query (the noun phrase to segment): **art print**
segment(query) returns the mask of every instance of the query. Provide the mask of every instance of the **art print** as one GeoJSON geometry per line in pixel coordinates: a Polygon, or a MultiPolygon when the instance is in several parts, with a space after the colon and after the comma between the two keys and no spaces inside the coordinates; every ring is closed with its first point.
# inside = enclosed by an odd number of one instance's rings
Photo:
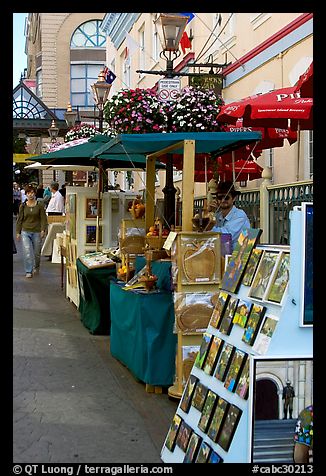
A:
{"type": "Polygon", "coordinates": [[[212,335],[206,332],[203,335],[202,342],[194,364],[198,368],[202,369],[209,349],[212,337],[212,335]]]}
{"type": "Polygon", "coordinates": [[[225,310],[228,301],[230,297],[228,293],[224,291],[220,291],[218,297],[216,304],[212,313],[211,318],[209,323],[212,327],[217,328],[219,324],[225,310]]]}
{"type": "Polygon", "coordinates": [[[176,438],[176,444],[182,451],[186,452],[187,446],[192,432],[192,428],[183,420],[180,425],[180,426],[177,437],[176,438]]]}
{"type": "Polygon", "coordinates": [[[249,389],[249,362],[250,364],[249,358],[247,358],[244,366],[241,373],[235,392],[238,396],[244,399],[248,399],[249,389]]]}
{"type": "Polygon", "coordinates": [[[208,375],[212,375],[214,367],[220,351],[221,351],[223,340],[217,336],[213,336],[208,354],[205,363],[203,367],[204,372],[208,374],[208,375]]]}
{"type": "Polygon", "coordinates": [[[279,320],[279,318],[275,316],[266,316],[260,331],[257,336],[255,342],[253,346],[253,350],[260,354],[266,354],[276,327],[279,320]]]}
{"type": "Polygon", "coordinates": [[[216,442],[223,424],[225,419],[227,410],[229,406],[229,403],[224,399],[220,397],[219,396],[214,412],[211,422],[209,426],[207,434],[212,441],[216,442]]]}
{"type": "Polygon", "coordinates": [[[223,382],[225,378],[228,368],[229,367],[232,355],[235,349],[236,348],[232,345],[227,343],[224,343],[224,345],[218,360],[217,363],[214,375],[217,379],[223,382]]]}
{"type": "Polygon", "coordinates": [[[197,355],[199,351],[200,347],[199,345],[193,346],[188,345],[186,346],[182,346],[182,373],[183,385],[186,384],[194,364],[197,355]]]}
{"type": "Polygon", "coordinates": [[[180,403],[180,407],[183,411],[187,413],[189,410],[191,402],[192,397],[195,389],[196,383],[197,383],[199,379],[193,375],[191,374],[190,374],[183,392],[182,398],[180,403]]]}
{"type": "Polygon", "coordinates": [[[199,435],[194,432],[193,432],[190,438],[186,452],[183,462],[184,463],[190,463],[194,462],[195,459],[202,439],[199,435]]]}
{"type": "Polygon", "coordinates": [[[277,271],[274,275],[268,292],[267,300],[276,303],[281,303],[283,297],[289,282],[290,268],[290,253],[282,253],[279,262],[277,271]]]}
{"type": "Polygon", "coordinates": [[[226,335],[229,335],[232,329],[233,325],[233,319],[235,311],[237,306],[238,300],[238,298],[231,297],[229,300],[223,317],[218,328],[218,330],[222,333],[226,335]]]}
{"type": "MultiPolygon", "coordinates": [[[[98,203],[98,199],[96,198],[86,198],[86,213],[85,218],[87,219],[96,218],[98,215],[98,209],[99,211],[98,203]]],[[[99,214],[100,218],[102,214],[101,211],[101,206],[102,202],[100,200],[100,212],[99,214]]]]}
{"type": "Polygon", "coordinates": [[[165,446],[171,451],[173,451],[175,446],[176,441],[176,437],[178,433],[182,420],[182,419],[179,415],[175,414],[174,416],[167,435],[165,442],[165,446]]]}
{"type": "Polygon", "coordinates": [[[259,248],[254,248],[250,256],[244,275],[242,282],[243,285],[250,286],[252,283],[252,281],[258,266],[261,257],[263,252],[263,249],[259,248]]]}
{"type": "Polygon", "coordinates": [[[249,355],[239,349],[236,349],[233,354],[231,362],[225,379],[224,386],[228,391],[234,392],[243,367],[248,356],[249,355]]]}
{"type": "Polygon", "coordinates": [[[195,463],[206,463],[212,450],[212,448],[204,441],[202,441],[200,446],[199,449],[197,456],[195,460],[195,463]]]}
{"type": "Polygon", "coordinates": [[[216,453],[216,452],[212,450],[209,457],[207,461],[207,463],[223,463],[223,458],[216,453]]]}
{"type": "Polygon", "coordinates": [[[238,424],[242,413],[242,410],[236,406],[232,404],[229,408],[219,437],[217,443],[226,451],[228,451],[235,433],[238,424]]]}
{"type": "Polygon", "coordinates": [[[254,304],[250,313],[247,324],[242,337],[242,341],[251,346],[252,346],[254,342],[265,312],[266,308],[263,306],[258,304],[254,304]]]}
{"type": "Polygon", "coordinates": [[[204,432],[206,432],[209,425],[216,402],[217,397],[216,393],[211,390],[209,390],[204,404],[200,419],[199,418],[198,427],[204,432]]]}
{"type": "Polygon", "coordinates": [[[249,292],[249,297],[257,299],[262,300],[266,291],[279,255],[278,251],[267,251],[265,250],[259,264],[254,278],[249,292]]]}
{"type": "MultiPolygon", "coordinates": [[[[86,225],[86,244],[95,244],[96,242],[96,225],[86,225]]],[[[100,226],[99,229],[99,243],[102,243],[102,226],[100,226]]]]}
{"type": "Polygon", "coordinates": [[[248,229],[244,229],[240,234],[234,251],[230,260],[228,267],[225,272],[220,287],[223,290],[235,293],[237,292],[240,286],[242,277],[246,266],[250,257],[252,250],[255,246],[262,231],[261,229],[254,229],[250,228],[248,229]]]}
{"type": "Polygon", "coordinates": [[[233,319],[233,324],[239,325],[240,327],[245,328],[247,321],[249,315],[253,304],[249,301],[241,299],[239,299],[235,312],[233,319]]]}
{"type": "Polygon", "coordinates": [[[67,228],[70,234],[70,238],[72,239],[76,239],[76,194],[70,194],[69,193],[67,202],[68,204],[68,208],[69,212],[68,213],[68,224],[67,228]]]}
{"type": "Polygon", "coordinates": [[[203,408],[204,402],[206,398],[208,390],[207,386],[205,386],[202,382],[198,382],[195,388],[194,394],[191,403],[192,406],[201,412],[203,408]]]}

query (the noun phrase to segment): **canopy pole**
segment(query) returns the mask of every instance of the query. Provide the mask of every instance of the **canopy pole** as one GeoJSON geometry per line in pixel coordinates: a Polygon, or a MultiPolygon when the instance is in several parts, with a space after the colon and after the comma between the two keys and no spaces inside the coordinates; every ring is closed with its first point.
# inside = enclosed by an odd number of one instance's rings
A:
{"type": "Polygon", "coordinates": [[[207,172],[207,157],[205,157],[205,163],[204,161],[205,165],[205,188],[206,196],[207,198],[208,191],[208,187],[207,172]]]}
{"type": "Polygon", "coordinates": [[[232,151],[232,170],[233,184],[235,184],[235,155],[233,149],[232,151]]]}
{"type": "Polygon", "coordinates": [[[97,211],[96,224],[96,251],[99,251],[100,233],[100,211],[102,210],[101,201],[102,193],[101,195],[102,189],[102,176],[103,166],[102,161],[100,158],[98,161],[98,178],[99,176],[98,183],[98,197],[97,201],[98,207],[97,211]]]}
{"type": "Polygon", "coordinates": [[[297,135],[297,168],[296,177],[296,181],[299,181],[299,177],[300,163],[300,120],[298,120],[297,135]]]}

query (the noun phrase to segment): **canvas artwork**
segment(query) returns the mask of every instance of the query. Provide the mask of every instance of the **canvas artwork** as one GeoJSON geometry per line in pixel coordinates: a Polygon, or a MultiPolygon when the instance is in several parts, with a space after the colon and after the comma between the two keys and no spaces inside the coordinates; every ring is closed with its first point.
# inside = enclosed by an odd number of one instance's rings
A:
{"type": "Polygon", "coordinates": [[[212,450],[209,457],[207,461],[207,463],[223,463],[223,458],[216,453],[216,452],[212,450]]]}
{"type": "MultiPolygon", "coordinates": [[[[86,225],[86,244],[95,244],[96,242],[96,225],[86,225]]],[[[102,243],[102,226],[100,226],[99,229],[99,243],[102,243]]]]}
{"type": "Polygon", "coordinates": [[[253,283],[252,282],[253,278],[258,266],[261,257],[263,252],[263,249],[259,248],[254,248],[250,256],[247,266],[245,270],[244,276],[242,280],[242,284],[249,286],[253,283]]]}
{"type": "Polygon", "coordinates": [[[234,392],[243,367],[248,356],[249,355],[239,349],[236,349],[233,355],[225,380],[224,387],[230,391],[234,392]]]}
{"type": "Polygon", "coordinates": [[[186,384],[190,374],[197,355],[199,351],[200,347],[199,345],[194,346],[186,345],[187,346],[182,346],[182,370],[183,370],[182,374],[183,384],[186,384]]]}
{"type": "Polygon", "coordinates": [[[255,246],[262,231],[261,229],[254,229],[251,228],[245,229],[240,233],[233,255],[235,256],[230,259],[228,267],[224,273],[220,287],[221,289],[235,293],[237,292],[240,286],[242,277],[252,251],[255,246]]]}
{"type": "Polygon", "coordinates": [[[251,346],[252,346],[254,342],[265,312],[267,307],[258,304],[254,304],[249,315],[248,321],[242,337],[242,341],[246,343],[251,346]]]}
{"type": "Polygon", "coordinates": [[[259,264],[254,278],[248,295],[252,298],[262,300],[272,275],[274,267],[276,264],[279,254],[277,251],[270,251],[264,250],[262,257],[259,264]]]}
{"type": "Polygon", "coordinates": [[[69,227],[68,231],[70,232],[70,238],[72,239],[76,239],[76,194],[69,194],[68,197],[67,204],[68,202],[69,215],[68,219],[69,227]]]}
{"type": "Polygon", "coordinates": [[[226,451],[228,451],[235,433],[238,424],[242,413],[242,410],[236,406],[232,404],[229,408],[219,437],[217,443],[226,451]]]}
{"type": "Polygon", "coordinates": [[[238,396],[244,399],[248,399],[249,389],[249,365],[250,363],[249,358],[247,358],[244,366],[241,373],[235,392],[238,396]]]}
{"type": "Polygon", "coordinates": [[[216,393],[211,390],[208,390],[207,396],[204,404],[200,419],[199,418],[198,427],[204,432],[206,432],[209,425],[216,402],[217,397],[216,393]]]}
{"type": "Polygon", "coordinates": [[[204,402],[206,398],[208,390],[208,389],[202,382],[198,382],[195,388],[194,394],[191,403],[192,406],[201,412],[203,408],[204,402]]]}
{"type": "Polygon", "coordinates": [[[278,269],[272,280],[268,293],[267,300],[276,303],[281,303],[284,294],[289,282],[290,268],[290,253],[282,253],[280,260],[279,259],[278,269]]]}
{"type": "Polygon", "coordinates": [[[228,368],[230,364],[231,358],[235,348],[234,346],[228,343],[224,343],[224,345],[218,360],[217,363],[214,375],[217,379],[223,382],[225,378],[228,368]]]}
{"type": "Polygon", "coordinates": [[[238,298],[232,297],[229,300],[223,317],[218,328],[218,330],[222,333],[226,335],[229,335],[232,329],[233,325],[233,319],[235,311],[237,306],[238,300],[238,298]]]}
{"type": "Polygon", "coordinates": [[[208,430],[207,434],[212,441],[216,442],[225,419],[227,410],[229,406],[229,404],[227,401],[220,397],[217,402],[213,416],[210,424],[208,430]]]}
{"type": "Polygon", "coordinates": [[[186,452],[187,446],[192,432],[192,428],[183,420],[180,425],[180,426],[176,439],[176,444],[182,451],[186,452]]]}
{"type": "Polygon", "coordinates": [[[243,328],[245,328],[249,314],[253,304],[249,301],[241,299],[239,299],[235,312],[233,319],[233,324],[236,324],[243,328]]]}
{"type": "Polygon", "coordinates": [[[165,442],[165,446],[171,451],[173,451],[176,443],[176,437],[178,433],[182,420],[182,419],[179,415],[175,414],[174,416],[167,435],[165,442]]]}
{"type": "MultiPolygon", "coordinates": [[[[85,217],[86,219],[95,218],[98,216],[98,199],[96,198],[86,198],[86,213],[85,217]]],[[[101,218],[102,212],[101,207],[102,203],[100,201],[100,211],[99,215],[101,218]]]]}
{"type": "Polygon", "coordinates": [[[253,350],[260,354],[265,354],[267,351],[269,346],[276,327],[279,320],[279,318],[275,316],[266,316],[260,331],[257,336],[255,342],[253,346],[253,350]]]}
{"type": "Polygon", "coordinates": [[[195,463],[206,463],[212,450],[212,448],[204,441],[202,441],[200,446],[199,449],[197,456],[195,460],[195,463]]]}
{"type": "Polygon", "coordinates": [[[212,335],[206,332],[203,335],[202,342],[194,364],[195,366],[199,368],[203,368],[208,351],[211,343],[212,337],[212,335]]]}
{"type": "Polygon", "coordinates": [[[221,350],[223,341],[219,337],[215,336],[213,336],[209,351],[204,365],[203,368],[204,372],[208,374],[208,375],[212,375],[216,361],[221,350]]]}
{"type": "Polygon", "coordinates": [[[180,407],[183,411],[187,413],[189,410],[191,404],[191,400],[195,389],[196,383],[197,383],[199,379],[193,375],[191,373],[190,375],[187,382],[183,392],[182,398],[180,403],[180,407]]]}
{"type": "Polygon", "coordinates": [[[209,323],[212,327],[217,328],[225,310],[228,301],[230,297],[228,293],[224,291],[220,291],[218,297],[216,304],[212,313],[211,318],[209,323]]]}
{"type": "Polygon", "coordinates": [[[190,463],[194,462],[195,459],[202,439],[199,435],[194,432],[193,432],[190,438],[186,452],[183,462],[184,463],[190,463]]]}

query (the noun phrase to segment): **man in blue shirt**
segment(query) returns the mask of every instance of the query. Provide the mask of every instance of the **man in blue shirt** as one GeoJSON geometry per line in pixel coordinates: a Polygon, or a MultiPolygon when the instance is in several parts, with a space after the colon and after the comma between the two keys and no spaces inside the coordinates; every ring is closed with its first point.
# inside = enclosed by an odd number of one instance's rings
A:
{"type": "Polygon", "coordinates": [[[235,189],[233,183],[229,180],[224,182],[219,182],[217,187],[216,200],[212,200],[209,205],[210,211],[216,210],[216,225],[210,230],[213,231],[232,234],[232,249],[234,249],[241,231],[245,228],[250,228],[250,223],[246,213],[242,210],[234,206],[234,202],[236,198],[241,193],[235,189]]]}

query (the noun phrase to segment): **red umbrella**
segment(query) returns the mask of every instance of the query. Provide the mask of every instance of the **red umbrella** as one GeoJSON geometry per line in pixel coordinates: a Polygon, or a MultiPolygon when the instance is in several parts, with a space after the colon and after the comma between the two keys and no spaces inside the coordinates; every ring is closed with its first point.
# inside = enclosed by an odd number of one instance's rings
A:
{"type": "Polygon", "coordinates": [[[312,98],[313,96],[313,63],[312,61],[310,65],[307,69],[299,78],[295,86],[295,92],[300,92],[300,96],[303,97],[307,97],[312,98]]]}
{"type": "Polygon", "coordinates": [[[299,93],[293,87],[289,87],[271,91],[264,94],[259,94],[247,97],[239,101],[222,106],[220,112],[217,117],[218,121],[231,124],[235,124],[239,118],[243,118],[243,125],[246,126],[270,127],[287,129],[289,119],[291,122],[291,129],[296,129],[296,125],[300,120],[300,129],[312,129],[313,125],[312,118],[313,98],[301,98],[299,93]]]}
{"type": "Polygon", "coordinates": [[[256,161],[250,160],[241,159],[234,162],[234,164],[226,163],[221,162],[218,168],[218,173],[221,180],[233,180],[234,175],[235,173],[235,181],[244,181],[256,179],[260,179],[263,169],[256,161]]]}

